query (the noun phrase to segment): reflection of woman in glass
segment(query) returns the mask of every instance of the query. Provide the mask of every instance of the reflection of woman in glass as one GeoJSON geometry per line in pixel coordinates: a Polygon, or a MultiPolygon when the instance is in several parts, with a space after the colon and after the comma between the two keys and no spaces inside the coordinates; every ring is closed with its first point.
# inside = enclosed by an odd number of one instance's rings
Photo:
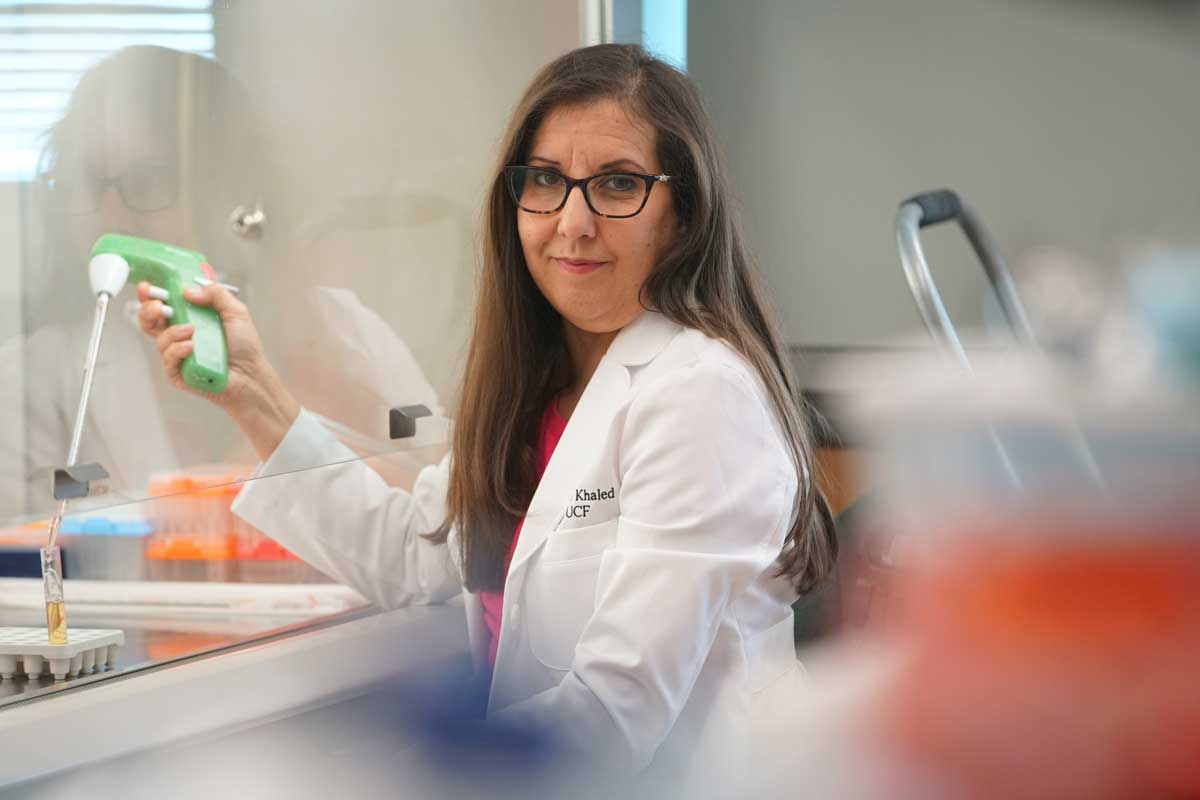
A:
{"type": "MultiPolygon", "coordinates": [[[[0,346],[0,361],[25,384],[0,389],[0,419],[12,430],[0,433],[0,518],[43,513],[51,506],[47,468],[61,465],[69,440],[93,304],[86,278],[87,257],[97,236],[116,231],[202,251],[263,318],[267,343],[287,363],[288,324],[307,313],[308,325],[329,321],[320,304],[333,294],[306,285],[301,277],[290,273],[286,282],[270,278],[292,228],[278,176],[247,93],[221,65],[211,59],[158,47],[132,47],[110,57],[82,76],[63,118],[50,130],[35,186],[34,251],[24,276],[27,336],[0,346]],[[231,215],[238,207],[270,215],[263,229],[239,236],[231,227],[231,215]]],[[[100,463],[110,472],[114,491],[142,493],[152,473],[216,462],[245,462],[249,456],[227,420],[207,404],[168,390],[152,350],[125,316],[117,313],[107,326],[80,461],[100,463]]],[[[362,427],[324,385],[347,395],[363,394],[337,372],[338,358],[326,360],[327,372],[310,380],[310,401],[323,413],[362,427]]],[[[414,362],[399,367],[412,389],[391,403],[437,402],[414,362]]],[[[337,311],[386,325],[341,291],[337,311]]]]}
{"type": "MultiPolygon", "coordinates": [[[[226,281],[243,285],[265,242],[240,241],[229,232],[228,219],[235,206],[255,203],[272,184],[247,97],[221,66],[210,59],[156,47],[134,47],[112,55],[81,77],[62,119],[49,131],[34,189],[34,210],[27,239],[34,245],[25,265],[25,337],[3,344],[0,361],[13,366],[25,385],[2,390],[4,425],[13,429],[0,446],[8,450],[0,483],[0,517],[43,513],[51,503],[46,468],[61,465],[70,436],[93,303],[85,275],[91,245],[104,232],[121,232],[201,250],[222,267],[226,281]]],[[[226,424],[194,403],[179,403],[157,377],[146,349],[123,314],[117,313],[107,325],[80,461],[101,463],[111,473],[114,490],[143,490],[154,471],[220,460],[230,455],[226,424]]]]}
{"type": "MultiPolygon", "coordinates": [[[[51,129],[39,171],[39,209],[47,223],[47,262],[55,269],[77,273],[97,236],[109,232],[123,232],[188,246],[202,244],[230,261],[222,266],[231,282],[243,283],[251,261],[258,258],[258,246],[238,241],[229,234],[228,219],[233,208],[260,200],[262,192],[276,188],[261,133],[244,90],[215,60],[157,47],[133,47],[104,60],[80,79],[64,117],[51,129]]],[[[53,319],[52,303],[34,317],[39,321],[53,319]]],[[[86,284],[80,284],[76,296],[86,295],[86,284]]],[[[278,222],[277,210],[272,203],[272,222],[278,222]]]]}

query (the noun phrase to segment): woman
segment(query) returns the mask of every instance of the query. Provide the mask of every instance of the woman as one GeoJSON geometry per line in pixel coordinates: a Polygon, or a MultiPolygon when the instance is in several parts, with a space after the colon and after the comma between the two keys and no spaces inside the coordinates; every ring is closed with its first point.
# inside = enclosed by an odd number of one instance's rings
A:
{"type": "MultiPolygon", "coordinates": [[[[569,52],[539,73],[514,112],[487,205],[480,295],[450,457],[421,473],[411,493],[387,488],[366,466],[350,462],[246,486],[234,510],[318,567],[386,606],[444,600],[465,588],[468,627],[477,667],[491,674],[488,716],[544,726],[557,738],[609,763],[642,767],[740,762],[760,714],[792,701],[800,672],[793,652],[790,602],[822,580],[835,559],[835,544],[816,513],[809,440],[781,346],[768,321],[733,211],[715,139],[696,92],[683,75],[634,46],[603,45],[569,52]]],[[[224,319],[231,352],[229,389],[212,399],[232,414],[272,473],[351,457],[295,402],[267,363],[245,306],[217,286],[192,292],[195,302],[214,305],[224,319]]],[[[157,341],[166,370],[177,386],[179,361],[190,351],[190,327],[169,327],[143,284],[141,324],[157,341]]]]}

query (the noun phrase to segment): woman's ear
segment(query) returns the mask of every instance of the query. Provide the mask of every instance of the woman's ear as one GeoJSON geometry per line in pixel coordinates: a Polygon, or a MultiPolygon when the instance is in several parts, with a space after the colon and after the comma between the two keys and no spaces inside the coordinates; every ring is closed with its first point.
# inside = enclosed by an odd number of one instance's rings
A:
{"type": "Polygon", "coordinates": [[[678,238],[680,234],[684,233],[687,229],[683,216],[677,209],[673,207],[671,213],[671,218],[673,222],[675,237],[678,238]]]}

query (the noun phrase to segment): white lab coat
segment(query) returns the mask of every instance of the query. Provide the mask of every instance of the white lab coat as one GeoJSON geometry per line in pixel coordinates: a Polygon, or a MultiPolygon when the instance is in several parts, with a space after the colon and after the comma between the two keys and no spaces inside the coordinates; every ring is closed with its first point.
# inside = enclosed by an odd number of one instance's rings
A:
{"type": "MultiPolygon", "coordinates": [[[[798,477],[763,389],[748,364],[726,345],[646,311],[615,338],[578,403],[531,502],[506,580],[500,642],[489,694],[489,717],[539,725],[553,736],[615,766],[688,771],[733,787],[752,762],[755,733],[769,718],[803,701],[803,674],[793,648],[792,587],[773,570],[794,513],[798,477]]],[[[243,490],[233,510],[329,575],[358,589],[383,607],[446,600],[462,590],[456,531],[446,547],[421,537],[444,519],[449,458],[421,473],[411,493],[388,487],[303,412],[262,470],[274,474],[316,463],[341,464],[253,482],[243,490]]],[[[487,634],[478,595],[464,594],[469,637],[477,667],[486,671],[487,634]]]]}

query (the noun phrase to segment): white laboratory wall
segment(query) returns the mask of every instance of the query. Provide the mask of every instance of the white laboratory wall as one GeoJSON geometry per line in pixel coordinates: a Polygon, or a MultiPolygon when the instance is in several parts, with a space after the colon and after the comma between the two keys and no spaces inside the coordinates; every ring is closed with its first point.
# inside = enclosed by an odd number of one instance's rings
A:
{"type": "MultiPolygon", "coordinates": [[[[976,207],[1016,269],[1041,245],[1061,245],[1094,259],[1101,270],[1114,271],[1122,244],[1154,238],[1185,239],[1200,233],[1200,160],[1195,153],[1200,121],[1200,8],[1195,3],[1021,0],[843,0],[765,1],[690,0],[688,68],[706,96],[728,149],[755,246],[784,313],[788,339],[797,344],[866,344],[920,327],[896,257],[892,219],[899,200],[920,190],[952,186],[976,207]]],[[[954,229],[937,229],[926,235],[932,268],[953,315],[969,323],[980,320],[985,287],[980,269],[954,229]]]]}

